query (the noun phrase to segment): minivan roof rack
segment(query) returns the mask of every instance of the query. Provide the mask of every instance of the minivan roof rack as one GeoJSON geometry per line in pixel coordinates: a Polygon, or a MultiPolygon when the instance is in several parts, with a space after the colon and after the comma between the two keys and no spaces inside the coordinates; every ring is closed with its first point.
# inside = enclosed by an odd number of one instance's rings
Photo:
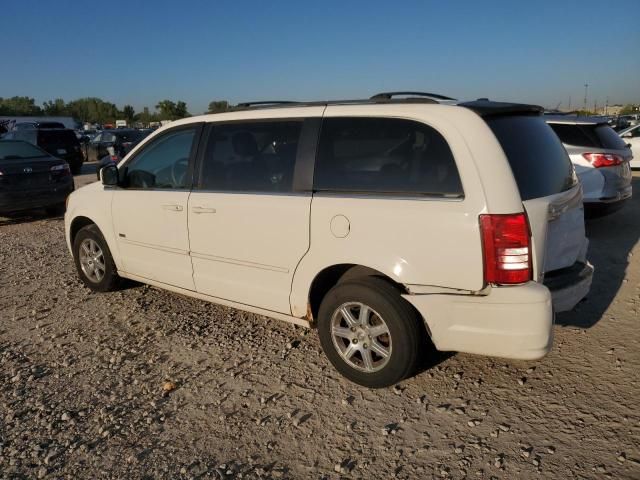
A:
{"type": "Polygon", "coordinates": [[[392,100],[393,97],[400,96],[423,97],[439,100],[447,100],[452,101],[457,99],[438,94],[423,92],[397,91],[395,92],[382,92],[374,95],[370,97],[370,100],[392,100]]]}
{"type": "Polygon", "coordinates": [[[244,108],[248,108],[258,106],[273,106],[277,105],[296,104],[301,102],[292,101],[278,100],[272,101],[262,101],[246,102],[238,103],[236,107],[244,108]]]}

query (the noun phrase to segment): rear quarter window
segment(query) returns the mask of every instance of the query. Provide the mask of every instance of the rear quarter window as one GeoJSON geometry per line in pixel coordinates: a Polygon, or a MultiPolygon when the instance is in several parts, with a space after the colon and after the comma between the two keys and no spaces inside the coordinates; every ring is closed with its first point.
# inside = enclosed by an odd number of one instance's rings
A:
{"type": "Polygon", "coordinates": [[[572,164],[566,151],[556,134],[545,122],[541,116],[496,116],[485,119],[498,140],[508,159],[523,201],[553,195],[569,189],[577,182],[572,164]]]}
{"type": "Polygon", "coordinates": [[[461,197],[463,193],[461,182],[452,152],[443,136],[433,128],[415,121],[393,118],[340,117],[336,118],[326,118],[323,122],[314,176],[314,189],[320,191],[450,196],[461,197]]]}

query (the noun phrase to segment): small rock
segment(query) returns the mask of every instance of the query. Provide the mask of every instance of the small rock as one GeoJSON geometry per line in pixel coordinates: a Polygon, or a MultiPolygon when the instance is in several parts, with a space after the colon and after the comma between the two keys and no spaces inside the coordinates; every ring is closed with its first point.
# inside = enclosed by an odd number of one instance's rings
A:
{"type": "Polygon", "coordinates": [[[176,389],[177,387],[176,383],[171,381],[165,381],[162,387],[163,391],[167,393],[168,393],[176,389]]]}
{"type": "Polygon", "coordinates": [[[61,416],[61,420],[64,421],[69,421],[71,419],[71,415],[67,412],[64,412],[61,416]]]}
{"type": "Polygon", "coordinates": [[[506,424],[499,424],[498,427],[501,431],[505,432],[509,432],[510,430],[510,426],[506,424]]]}

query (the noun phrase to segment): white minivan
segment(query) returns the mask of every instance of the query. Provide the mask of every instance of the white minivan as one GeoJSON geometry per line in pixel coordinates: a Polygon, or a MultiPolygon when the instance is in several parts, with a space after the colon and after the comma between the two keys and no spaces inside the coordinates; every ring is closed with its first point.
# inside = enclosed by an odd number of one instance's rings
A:
{"type": "Polygon", "coordinates": [[[538,359],[551,348],[554,312],[569,310],[589,292],[593,269],[587,261],[581,188],[565,149],[542,117],[540,107],[487,101],[458,102],[438,95],[411,93],[407,98],[390,92],[367,100],[300,103],[243,104],[237,111],[187,118],[165,126],[139,144],[119,164],[102,168],[101,181],[76,190],[70,197],[65,218],[66,238],[81,280],[94,291],[112,291],[122,277],[205,300],[318,329],[321,345],[332,364],[348,379],[369,387],[390,386],[414,372],[420,354],[432,344],[438,349],[520,359],[538,359]]]}

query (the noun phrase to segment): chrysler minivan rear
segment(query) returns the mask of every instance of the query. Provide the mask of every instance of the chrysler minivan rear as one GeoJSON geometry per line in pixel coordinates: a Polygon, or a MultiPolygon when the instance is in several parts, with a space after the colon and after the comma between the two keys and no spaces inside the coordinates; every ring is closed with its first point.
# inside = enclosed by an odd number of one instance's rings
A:
{"type": "Polygon", "coordinates": [[[588,242],[585,236],[582,191],[571,162],[562,144],[536,109],[495,108],[495,103],[477,101],[463,104],[481,116],[500,147],[494,150],[476,148],[475,165],[485,178],[499,174],[494,157],[502,153],[506,158],[520,195],[521,207],[512,212],[492,211],[500,202],[500,185],[484,186],[489,210],[478,219],[483,255],[485,288],[473,295],[404,295],[423,315],[437,349],[524,359],[540,358],[551,348],[554,313],[571,310],[589,292],[594,268],[586,260],[588,242]]]}

